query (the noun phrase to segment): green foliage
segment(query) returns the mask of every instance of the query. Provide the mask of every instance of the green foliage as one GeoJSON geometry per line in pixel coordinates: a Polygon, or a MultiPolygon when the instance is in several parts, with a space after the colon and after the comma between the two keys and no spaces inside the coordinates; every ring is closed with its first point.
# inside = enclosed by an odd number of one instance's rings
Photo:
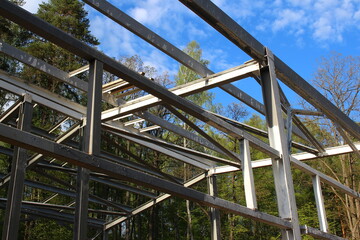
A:
{"type": "MultiPolygon", "coordinates": [[[[95,46],[99,44],[98,40],[93,36],[91,34],[89,28],[89,21],[86,17],[88,13],[83,9],[84,3],[77,0],[50,0],[49,2],[40,4],[38,11],[37,16],[66,32],[76,38],[92,46],[95,46]]],[[[58,68],[67,72],[77,69],[87,64],[86,61],[51,43],[39,37],[34,36],[24,49],[28,53],[58,68]]],[[[82,102],[84,97],[79,91],[66,84],[62,83],[51,77],[32,68],[25,66],[21,75],[23,78],[48,90],[69,98],[78,102],[82,102]]]]}
{"type": "MultiPolygon", "coordinates": [[[[0,39],[3,41],[16,47],[21,47],[25,45],[30,39],[31,33],[27,31],[15,24],[9,20],[0,16],[0,39]]],[[[18,63],[11,58],[4,55],[5,54],[0,54],[0,69],[8,72],[14,74],[19,71],[19,67],[18,63]]],[[[10,1],[20,6],[24,4],[24,0],[12,0],[10,1]]]]}
{"type": "MultiPolygon", "coordinates": [[[[182,65],[180,65],[178,72],[175,78],[176,85],[182,85],[191,82],[200,78],[201,78],[201,76],[195,72],[186,67],[182,65]]],[[[192,96],[187,97],[187,99],[202,107],[204,107],[211,108],[212,102],[214,98],[213,94],[207,91],[204,91],[199,93],[191,95],[192,96]]],[[[189,43],[183,51],[194,59],[206,66],[207,64],[208,66],[209,62],[210,61],[202,59],[202,50],[199,44],[195,41],[193,41],[189,43]]]]}

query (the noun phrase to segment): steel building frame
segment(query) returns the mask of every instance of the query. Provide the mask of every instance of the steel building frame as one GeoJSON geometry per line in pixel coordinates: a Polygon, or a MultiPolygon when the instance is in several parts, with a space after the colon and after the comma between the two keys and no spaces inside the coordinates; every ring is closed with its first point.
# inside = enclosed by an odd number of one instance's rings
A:
{"type": "Polygon", "coordinates": [[[301,239],[301,233],[325,239],[343,239],[329,233],[321,186],[321,182],[359,200],[360,194],[303,162],[307,160],[353,152],[359,155],[360,143],[353,142],[348,136],[360,140],[360,127],[331,103],[314,88],[214,4],[207,0],[178,0],[250,56],[253,60],[223,72],[215,73],[105,0],[82,0],[87,4],[201,76],[199,80],[169,89],[164,88],[142,75],[129,69],[112,58],[85,44],[8,1],[0,1],[0,15],[31,31],[41,37],[88,61],[89,64],[69,74],[0,40],[0,52],[22,63],[45,73],[58,80],[87,93],[88,102],[86,107],[71,101],[2,71],[0,73],[0,88],[19,96],[18,100],[0,116],[0,140],[16,147],[12,149],[1,147],[0,152],[13,158],[10,174],[1,176],[0,188],[8,185],[8,199],[0,199],[0,206],[5,209],[5,214],[2,239],[17,239],[21,212],[33,216],[52,218],[58,222],[74,223],[74,239],[87,239],[88,227],[98,228],[103,239],[107,239],[109,231],[133,216],[173,196],[196,202],[211,208],[211,239],[221,239],[219,209],[274,226],[281,230],[282,239],[301,239]],[[180,180],[144,162],[141,158],[123,149],[122,151],[139,162],[129,160],[101,151],[100,143],[104,136],[100,132],[107,132],[200,169],[202,173],[187,181],[180,180]],[[210,112],[185,99],[184,97],[216,87],[219,88],[266,117],[268,130],[264,131],[210,112]],[[320,227],[300,226],[295,198],[291,169],[296,167],[312,177],[320,227]],[[254,184],[253,169],[272,165],[279,216],[274,216],[258,210],[254,184]],[[298,118],[298,114],[320,115],[326,117],[336,124],[347,145],[325,149],[298,118]],[[217,197],[216,175],[242,170],[246,200],[246,207],[217,197]],[[148,197],[150,201],[134,208],[89,193],[89,180],[148,197]],[[226,148],[185,117],[179,109],[214,128],[240,140],[240,155],[226,148]],[[48,131],[31,126],[33,104],[41,104],[64,115],[63,119],[48,131]],[[30,202],[22,200],[24,186],[30,186],[54,193],[53,197],[64,195],[75,199],[68,206],[56,205],[45,202],[30,202]],[[157,138],[146,132],[156,128],[163,128],[210,150],[206,153],[187,148],[157,138]],[[278,79],[316,108],[317,112],[292,108],[278,84],[278,79]],[[263,95],[263,105],[231,83],[245,78],[254,78],[260,83],[263,95]],[[150,113],[147,109],[162,104],[174,115],[190,126],[196,133],[191,132],[150,113]],[[41,183],[25,180],[26,169],[30,169],[68,188],[64,189],[41,183]],[[124,101],[111,94],[115,89],[123,91],[132,88],[145,91],[149,94],[130,101],[124,101]],[[46,168],[77,176],[76,187],[45,172],[46,168]],[[51,133],[69,118],[77,122],[59,137],[51,133]],[[259,150],[267,155],[268,159],[251,161],[250,148],[259,150]],[[104,70],[121,79],[103,86],[102,79],[104,70]],[[206,178],[208,185],[208,194],[190,188],[206,178]],[[150,122],[154,125],[146,129],[137,129],[131,125],[143,121],[150,122]],[[88,209],[89,202],[105,205],[110,210],[88,209]],[[109,220],[89,218],[89,212],[107,215],[109,220]],[[294,142],[291,138],[292,133],[306,141],[307,145],[294,142]],[[89,78],[87,82],[75,76],[89,70],[89,78]],[[101,112],[101,101],[113,105],[111,109],[101,112]],[[53,161],[43,161],[44,157],[64,162],[59,166],[53,161]],[[290,147],[300,149],[303,153],[291,154],[290,147]],[[75,136],[81,136],[80,149],[78,143],[71,140],[75,136]],[[122,121],[132,115],[136,116],[132,121],[122,121]],[[269,143],[264,143],[259,137],[268,138],[269,143]],[[159,191],[159,195],[141,187],[159,191]],[[218,152],[222,157],[213,155],[208,152],[218,152]],[[28,149],[35,154],[28,158],[28,149]],[[136,183],[139,187],[131,186],[125,183],[136,183]],[[78,167],[68,167],[67,163],[78,167]]]}

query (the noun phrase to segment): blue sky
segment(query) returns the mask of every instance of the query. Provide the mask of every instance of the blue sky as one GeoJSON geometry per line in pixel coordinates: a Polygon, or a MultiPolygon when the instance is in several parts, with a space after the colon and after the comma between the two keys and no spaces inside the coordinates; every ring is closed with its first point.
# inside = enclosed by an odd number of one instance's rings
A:
{"type": "MultiPolygon", "coordinates": [[[[336,51],[346,55],[360,56],[360,0],[284,0],[264,1],[242,0],[214,0],[213,2],[221,8],[244,28],[272,51],[309,82],[317,68],[317,63],[320,57],[328,55],[332,51],[336,51]]],[[[203,50],[203,58],[210,61],[209,68],[216,73],[241,64],[250,59],[250,58],[192,12],[176,0],[131,0],[123,1],[114,0],[109,1],[182,50],[189,41],[196,40],[203,50]]],[[[176,74],[179,65],[164,54],[115,23],[95,11],[90,7],[86,7],[91,24],[91,31],[101,42],[99,49],[112,57],[131,56],[137,53],[146,64],[156,67],[159,72],[167,71],[171,75],[176,74]]],[[[240,88],[259,100],[261,100],[260,88],[250,78],[235,84],[240,88]]],[[[36,11],[39,0],[27,0],[25,8],[32,12],[36,11]]],[[[225,103],[235,100],[230,98],[224,101],[222,92],[216,89],[217,101],[225,103]]],[[[287,90],[291,102],[296,104],[299,100],[287,90]]]]}

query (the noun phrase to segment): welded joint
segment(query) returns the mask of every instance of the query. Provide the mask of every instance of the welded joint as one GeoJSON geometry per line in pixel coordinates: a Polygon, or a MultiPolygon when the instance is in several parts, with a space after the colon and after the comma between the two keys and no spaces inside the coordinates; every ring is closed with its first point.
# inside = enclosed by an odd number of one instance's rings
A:
{"type": "Polygon", "coordinates": [[[22,98],[23,96],[23,102],[26,102],[31,103],[32,101],[32,96],[28,93],[24,93],[26,94],[23,94],[22,98]]]}
{"type": "Polygon", "coordinates": [[[269,60],[270,58],[271,62],[274,62],[275,59],[273,54],[271,50],[267,47],[265,47],[264,63],[265,66],[269,66],[269,60]]]}

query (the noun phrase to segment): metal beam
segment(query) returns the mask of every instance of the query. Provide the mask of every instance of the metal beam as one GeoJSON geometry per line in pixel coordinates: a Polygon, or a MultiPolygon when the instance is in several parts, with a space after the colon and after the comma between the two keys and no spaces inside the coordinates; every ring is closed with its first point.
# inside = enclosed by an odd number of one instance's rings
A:
{"type": "MultiPolygon", "coordinates": [[[[97,174],[91,171],[90,176],[90,180],[93,181],[121,190],[132,192],[136,194],[142,195],[153,199],[157,197],[154,193],[137,188],[123,184],[113,180],[106,179],[106,175],[101,174],[97,174]]],[[[37,168],[57,171],[61,171],[66,172],[73,175],[77,173],[77,170],[72,168],[67,168],[59,166],[56,166],[49,164],[38,163],[36,166],[37,168]]]]}
{"type": "MultiPolygon", "coordinates": [[[[249,62],[232,69],[228,70],[215,74],[172,88],[167,91],[169,91],[176,95],[183,97],[187,96],[207,90],[218,86],[224,84],[226,82],[238,80],[246,77],[254,72],[259,71],[259,67],[257,63],[249,62]]],[[[129,114],[129,113],[133,113],[161,104],[161,99],[158,98],[151,95],[148,95],[135,99],[117,107],[103,112],[102,117],[103,120],[108,120],[129,114]]]]}
{"type": "Polygon", "coordinates": [[[250,153],[250,149],[248,141],[244,139],[240,141],[240,155],[242,163],[242,169],[244,185],[244,189],[246,201],[246,206],[251,209],[258,209],[257,204],[255,188],[253,173],[252,163],[250,153]]]}
{"type": "Polygon", "coordinates": [[[313,176],[316,175],[320,178],[322,182],[326,183],[331,186],[348,195],[357,199],[360,199],[360,193],[359,193],[345,185],[328,176],[323,173],[296,159],[292,157],[291,156],[291,161],[294,167],[303,171],[304,172],[313,176]]]}
{"type": "MultiPolygon", "coordinates": [[[[206,139],[182,128],[165,120],[146,111],[143,112],[135,114],[142,117],[148,121],[158,125],[165,129],[177,134],[180,136],[184,137],[189,140],[196,142],[205,147],[220,153],[225,154],[222,150],[206,139]]],[[[123,125],[126,126],[126,123],[123,125]]]]}
{"type": "MultiPolygon", "coordinates": [[[[7,200],[5,213],[4,222],[2,233],[2,239],[16,240],[18,236],[20,216],[21,214],[21,204],[23,193],[24,187],[25,173],[27,157],[27,150],[19,147],[14,147],[14,155],[12,160],[9,186],[7,196],[7,200]]],[[[23,102],[19,110],[19,117],[18,124],[17,128],[22,131],[31,131],[31,124],[33,108],[31,97],[25,94],[23,102]]]]}
{"type": "Polygon", "coordinates": [[[2,113],[0,117],[0,122],[5,123],[6,123],[13,117],[19,113],[18,108],[22,105],[23,101],[23,97],[20,97],[16,102],[2,113]]]}
{"type": "MultiPolygon", "coordinates": [[[[28,180],[25,180],[24,183],[27,186],[40,189],[54,193],[73,198],[76,198],[76,192],[57,187],[42,183],[28,180]]],[[[127,213],[131,211],[132,209],[128,206],[121,204],[113,202],[110,202],[105,199],[96,196],[91,194],[89,198],[89,201],[93,203],[100,204],[106,206],[110,206],[118,209],[123,211],[127,213]]]]}
{"type": "Polygon", "coordinates": [[[177,183],[181,183],[182,182],[178,179],[168,174],[164,173],[157,167],[155,167],[151,164],[142,159],[126,148],[122,146],[116,140],[106,137],[105,139],[109,141],[115,145],[117,149],[118,149],[123,153],[127,154],[129,157],[133,159],[139,163],[144,165],[148,168],[157,173],[158,173],[158,176],[160,176],[173,182],[177,183]]]}
{"type": "Polygon", "coordinates": [[[309,235],[319,239],[340,240],[345,240],[347,239],[328,233],[324,232],[315,228],[309,227],[311,226],[303,225],[305,226],[301,226],[301,230],[303,234],[309,235]]]}
{"type": "Polygon", "coordinates": [[[201,135],[211,143],[221,150],[221,152],[228,156],[230,158],[234,160],[234,161],[241,162],[238,155],[234,153],[227,149],[214,139],[210,136],[194,123],[190,121],[187,117],[182,114],[177,110],[170,105],[166,104],[166,108],[169,110],[176,116],[186,124],[192,128],[194,130],[201,135]]]}
{"type": "MultiPolygon", "coordinates": [[[[179,0],[223,35],[250,56],[261,63],[265,60],[263,55],[265,47],[244,29],[219,8],[215,4],[210,1],[204,0],[194,0],[190,1],[186,0],[179,0]]],[[[276,56],[274,56],[274,63],[277,75],[280,80],[315,107],[320,110],[330,119],[340,124],[342,128],[346,130],[350,134],[360,140],[360,126],[358,125],[342,112],[299,75],[276,56]]]]}
{"type": "MultiPolygon", "coordinates": [[[[70,224],[73,223],[74,219],[73,215],[63,212],[61,212],[49,209],[40,208],[24,204],[22,204],[21,208],[21,212],[28,215],[41,217],[49,219],[49,218],[57,222],[66,223],[70,224]]],[[[104,223],[103,221],[91,218],[88,223],[90,227],[101,228],[104,223]]],[[[5,208],[5,204],[0,200],[0,208],[5,208]]]]}
{"type": "Polygon", "coordinates": [[[138,87],[171,104],[220,130],[230,134],[236,137],[248,139],[252,145],[252,146],[265,153],[274,156],[278,156],[279,153],[265,143],[248,133],[234,127],[222,120],[209,114],[204,113],[200,107],[170,92],[169,91],[143,76],[127,68],[115,60],[94,49],[69,35],[57,28],[34,16],[25,10],[9,2],[5,1],[0,7],[0,13],[4,16],[31,31],[60,46],[89,61],[96,59],[104,64],[104,69],[130,82],[138,87]]]}
{"type": "Polygon", "coordinates": [[[280,152],[280,157],[271,159],[274,178],[278,209],[280,217],[292,220],[293,226],[291,230],[282,230],[282,238],[288,240],[293,239],[300,240],[301,238],[295,195],[291,170],[287,137],[285,133],[284,123],[282,116],[280,99],[279,88],[276,77],[272,52],[268,49],[266,49],[267,61],[268,66],[261,68],[261,80],[266,116],[266,120],[268,128],[270,146],[276,149],[280,152]]]}
{"type": "Polygon", "coordinates": [[[240,205],[190,189],[182,186],[144,173],[112,163],[102,158],[92,155],[87,154],[78,150],[59,144],[50,141],[34,135],[12,128],[0,123],[0,140],[21,147],[47,155],[72,164],[88,168],[93,171],[100,172],[121,180],[129,181],[143,186],[148,187],[164,192],[211,207],[213,207],[256,220],[274,226],[284,229],[292,228],[292,223],[287,220],[261,212],[252,210],[240,205]]]}
{"type": "MultiPolygon", "coordinates": [[[[75,134],[79,129],[80,128],[80,124],[76,124],[72,127],[66,132],[61,136],[54,141],[57,143],[61,143],[75,134]]],[[[36,154],[27,160],[27,168],[30,168],[34,166],[43,156],[42,154],[36,154]]],[[[10,175],[3,177],[0,182],[0,187],[2,187],[10,181],[10,175]]]]}
{"type": "Polygon", "coordinates": [[[202,64],[192,59],[185,53],[143,25],[125,13],[114,6],[110,3],[106,1],[100,0],[82,0],[86,3],[106,16],[141,38],[147,42],[175,59],[179,62],[193,70],[199,74],[204,77],[213,73],[202,64]]]}
{"type": "Polygon", "coordinates": [[[43,72],[59,80],[79,89],[83,91],[87,91],[88,87],[88,83],[76,77],[71,77],[68,73],[57,68],[49,64],[42,60],[35,57],[8,44],[0,40],[0,52],[1,52],[27,65],[43,72]]]}
{"type": "MultiPolygon", "coordinates": [[[[262,137],[268,138],[268,134],[267,132],[263,130],[234,120],[220,115],[215,113],[211,113],[221,118],[231,124],[235,126],[262,137]]],[[[319,152],[317,150],[308,146],[301,144],[297,142],[292,142],[293,147],[298,149],[304,151],[316,154],[319,152]]]]}
{"type": "MultiPolygon", "coordinates": [[[[249,95],[238,88],[231,84],[227,84],[222,86],[222,89],[229,94],[247,105],[251,107],[258,112],[263,115],[265,115],[265,110],[264,105],[255,99],[254,99],[249,95]]],[[[303,139],[307,141],[309,141],[309,140],[306,135],[297,128],[295,128],[297,127],[293,128],[293,133],[303,139]]]]}
{"type": "MultiPolygon", "coordinates": [[[[89,87],[87,97],[88,101],[87,106],[87,115],[83,141],[84,147],[83,151],[91,155],[99,155],[101,146],[101,112],[102,86],[103,64],[96,60],[90,61],[89,87]]],[[[74,225],[74,232],[73,239],[82,240],[87,238],[87,228],[89,188],[90,171],[87,169],[80,166],[78,167],[77,184],[77,190],[76,205],[74,225]]]]}
{"type": "Polygon", "coordinates": [[[63,114],[71,117],[75,119],[79,119],[83,118],[86,112],[85,108],[81,105],[71,101],[65,98],[41,88],[28,83],[21,79],[10,75],[0,70],[0,79],[1,85],[0,87],[10,92],[14,93],[18,95],[30,94],[32,96],[33,102],[35,102],[53,109],[63,114]]]}
{"type": "Polygon", "coordinates": [[[103,124],[103,128],[109,131],[116,132],[121,134],[130,136],[148,142],[152,143],[156,145],[162,146],[169,150],[180,153],[180,154],[184,155],[188,154],[189,156],[191,155],[196,156],[201,159],[209,165],[216,165],[217,162],[230,165],[237,166],[241,165],[237,162],[235,162],[225,159],[214,156],[188,148],[169,143],[161,139],[155,137],[148,134],[146,135],[143,133],[140,134],[137,130],[127,127],[121,127],[120,123],[111,122],[110,124],[103,124]]]}
{"type": "MultiPolygon", "coordinates": [[[[170,102],[177,102],[178,107],[190,112],[197,117],[202,119],[204,121],[208,121],[210,117],[212,125],[224,131],[234,134],[238,137],[243,137],[244,134],[248,138],[255,147],[271,155],[277,155],[276,151],[274,151],[261,141],[248,134],[247,133],[231,127],[221,120],[215,117],[209,116],[203,113],[199,107],[191,103],[168,92],[167,89],[159,87],[159,86],[146,78],[128,69],[113,59],[104,55],[96,50],[75,39],[41,20],[35,18],[34,20],[37,24],[25,24],[29,29],[65,48],[89,60],[95,58],[99,59],[100,61],[104,62],[104,67],[111,72],[130,80],[136,85],[157,96],[164,100],[168,100],[170,102]],[[75,51],[75,45],[78,45],[75,51]],[[193,106],[188,107],[189,104],[193,106]]],[[[23,11],[23,14],[27,15],[28,18],[33,18],[33,16],[21,8],[15,9],[17,6],[9,4],[3,9],[0,8],[0,12],[5,9],[4,14],[14,21],[18,21],[19,24],[23,23],[23,16],[19,16],[19,11],[23,11]],[[7,10],[13,13],[8,15],[7,10]]],[[[26,22],[30,22],[27,19],[26,22]]]]}
{"type": "Polygon", "coordinates": [[[133,136],[123,134],[118,131],[116,132],[108,129],[108,131],[127,139],[133,142],[141,145],[154,150],[171,157],[194,166],[205,170],[210,168],[210,164],[209,166],[208,163],[205,163],[199,162],[193,159],[186,157],[175,152],[153,143],[143,140],[139,138],[131,137],[133,136]]]}
{"type": "Polygon", "coordinates": [[[314,192],[316,205],[318,216],[319,223],[320,227],[320,230],[324,232],[328,232],[328,225],[326,215],[325,206],[322,191],[320,179],[321,178],[317,175],[313,175],[312,178],[314,192]]]}
{"type": "Polygon", "coordinates": [[[72,77],[84,72],[88,71],[90,67],[89,63],[88,65],[86,65],[75,70],[70,72],[69,72],[68,76],[69,74],[69,77],[72,77]]]}
{"type": "Polygon", "coordinates": [[[347,133],[343,131],[341,127],[337,124],[335,122],[335,125],[337,130],[343,138],[346,144],[347,143],[353,151],[353,153],[359,157],[360,157],[360,152],[356,147],[355,145],[350,138],[347,133]]]}
{"type": "Polygon", "coordinates": [[[303,115],[318,116],[323,116],[325,115],[321,112],[308,110],[302,109],[293,109],[293,113],[297,115],[303,115]]]}
{"type": "MultiPolygon", "coordinates": [[[[171,195],[169,194],[161,194],[161,195],[156,198],[156,199],[149,201],[142,205],[136,208],[134,208],[132,212],[127,216],[120,217],[112,220],[104,224],[104,231],[106,231],[113,227],[114,227],[130,218],[131,217],[136,215],[144,211],[161,202],[171,197],[171,195]]],[[[207,177],[208,176],[204,173],[201,174],[187,181],[182,185],[185,187],[190,187],[201,181],[207,177]]]]}
{"type": "MultiPolygon", "coordinates": [[[[211,240],[219,240],[221,239],[221,235],[220,214],[219,210],[215,208],[210,208],[210,212],[211,230],[211,240]]],[[[217,197],[218,192],[217,188],[216,175],[211,175],[207,177],[208,189],[209,195],[212,196],[217,197]]]]}

